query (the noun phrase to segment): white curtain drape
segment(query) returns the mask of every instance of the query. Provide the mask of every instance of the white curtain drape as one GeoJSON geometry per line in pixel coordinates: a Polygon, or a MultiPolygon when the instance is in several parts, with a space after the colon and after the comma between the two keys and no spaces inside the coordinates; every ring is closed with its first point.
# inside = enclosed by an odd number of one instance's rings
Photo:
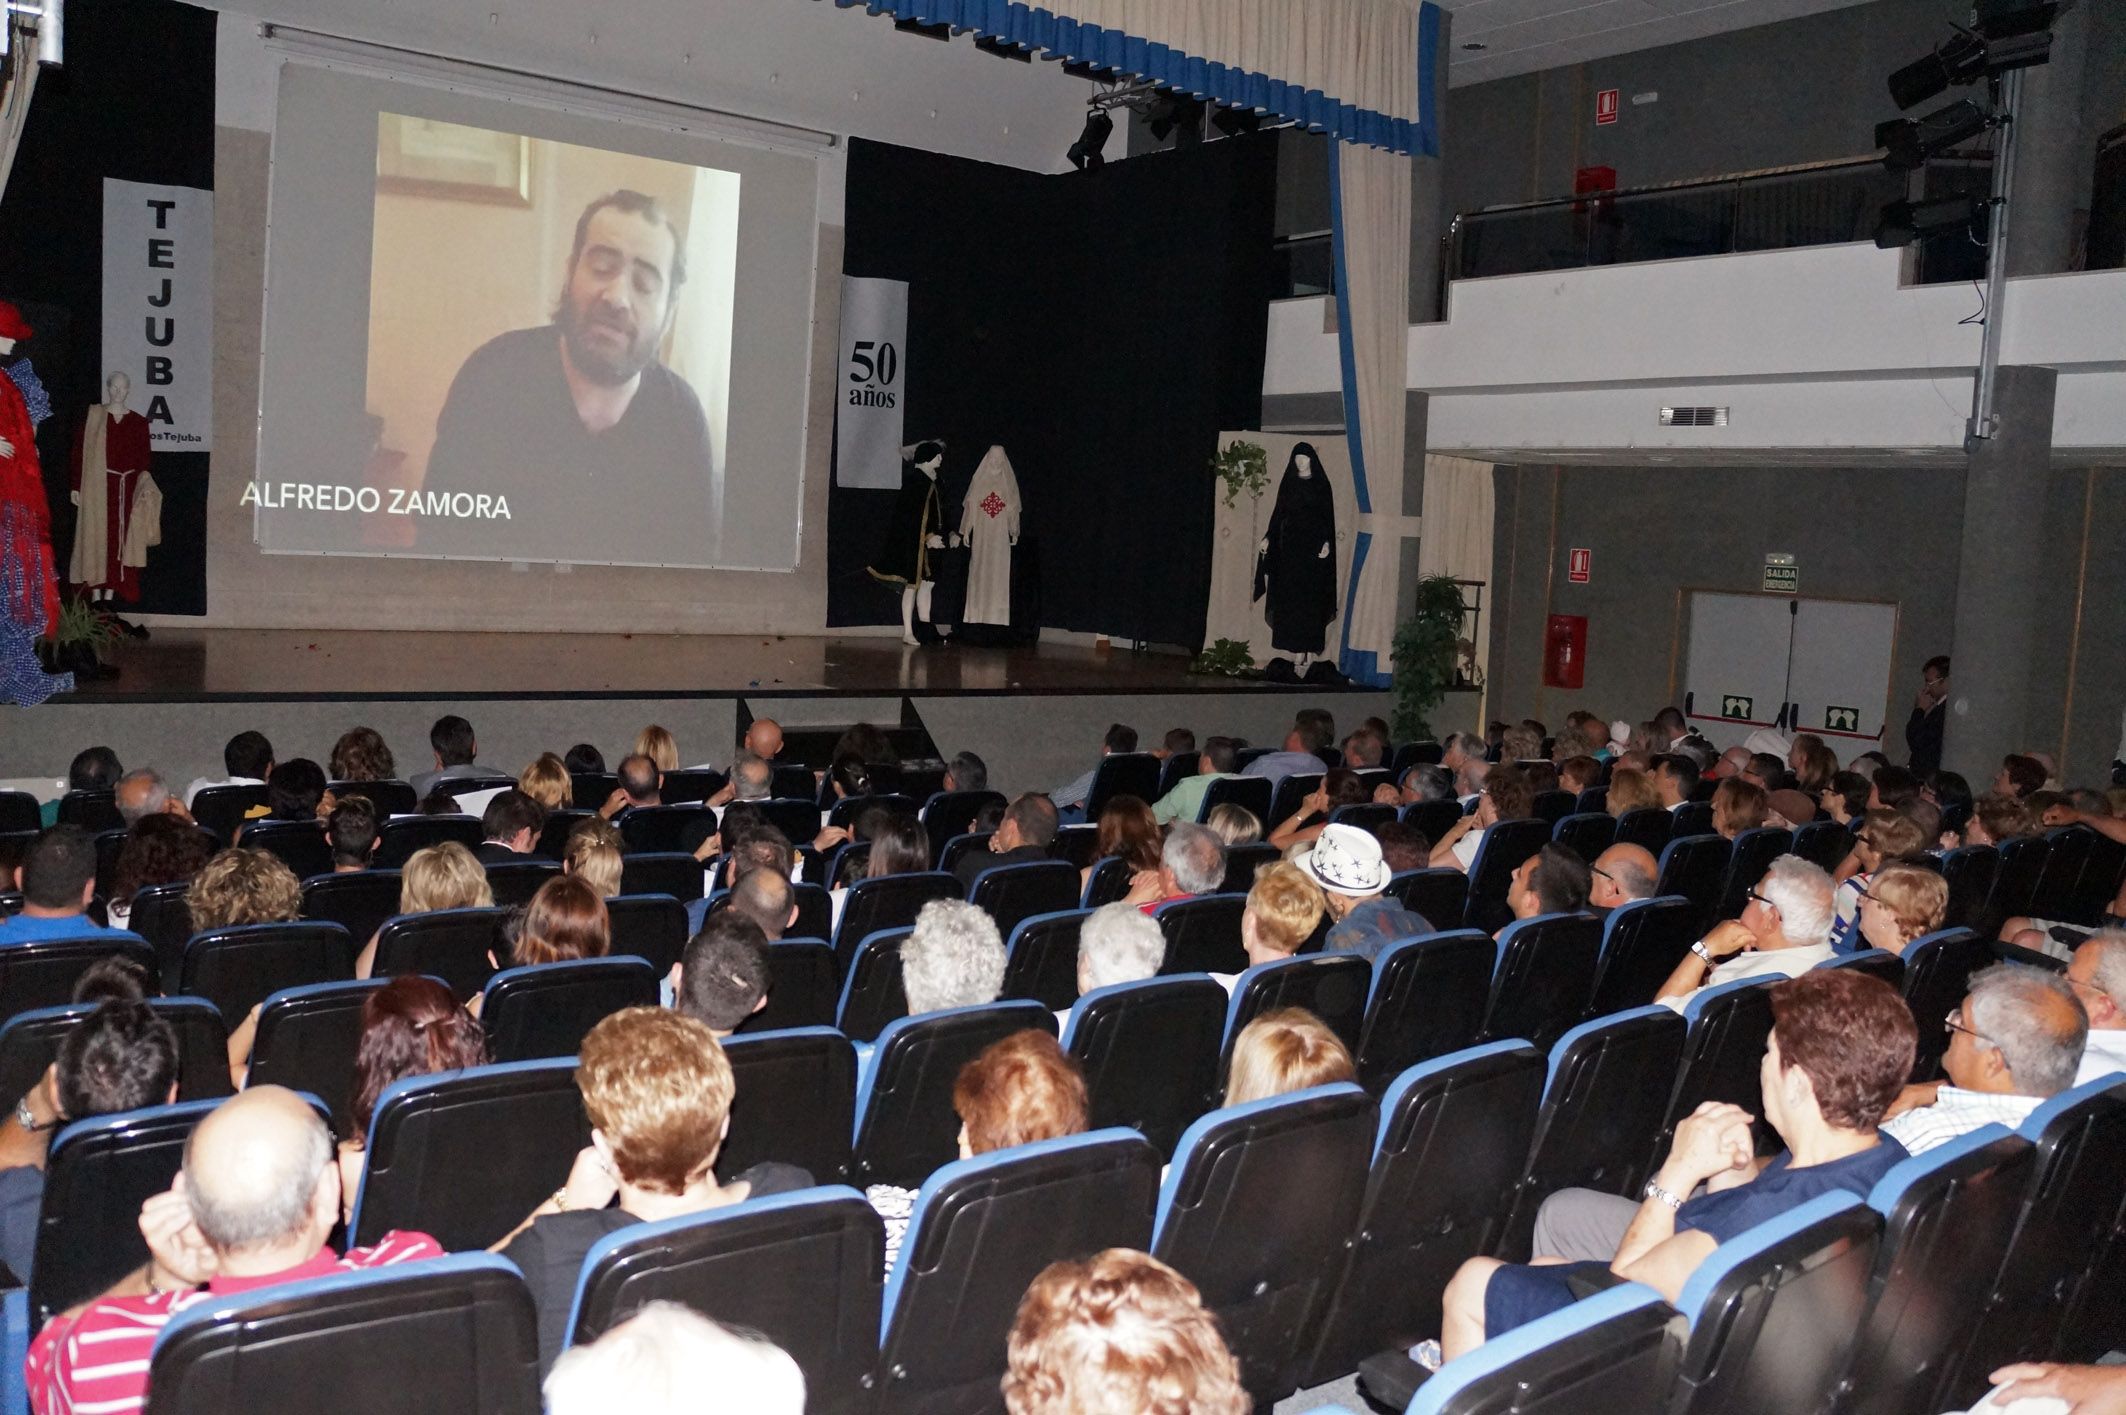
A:
{"type": "MultiPolygon", "coordinates": [[[[1457,579],[1478,581],[1488,587],[1493,574],[1495,489],[1493,464],[1430,453],[1424,460],[1423,529],[1418,558],[1419,576],[1447,575],[1457,579]]],[[[1489,633],[1481,626],[1474,641],[1475,661],[1487,684],[1489,633]]]]}
{"type": "Polygon", "coordinates": [[[1403,469],[1405,451],[1411,170],[1408,158],[1382,149],[1339,143],[1331,149],[1333,236],[1346,431],[1359,510],[1357,541],[1352,558],[1339,667],[1352,680],[1380,684],[1389,682],[1400,578],[1403,469]]]}

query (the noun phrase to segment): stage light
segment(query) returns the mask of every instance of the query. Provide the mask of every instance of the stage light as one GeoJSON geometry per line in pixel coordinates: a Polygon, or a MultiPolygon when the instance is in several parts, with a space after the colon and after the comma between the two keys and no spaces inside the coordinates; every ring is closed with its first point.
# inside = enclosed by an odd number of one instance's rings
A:
{"type": "Polygon", "coordinates": [[[1916,120],[1896,119],[1879,124],[1875,132],[1875,143],[1886,150],[1885,165],[1891,171],[1915,171],[1927,160],[1988,129],[1992,121],[1992,115],[1974,101],[1965,98],[1916,120]]]}
{"type": "Polygon", "coordinates": [[[1893,249],[1905,247],[1922,238],[1955,230],[1968,231],[1975,240],[1984,238],[1983,221],[1991,205],[1986,200],[1966,194],[1916,201],[1896,201],[1888,204],[1882,209],[1874,240],[1878,248],[1893,249]]]}
{"type": "Polygon", "coordinates": [[[1152,103],[1146,113],[1148,127],[1154,139],[1161,142],[1178,132],[1177,145],[1187,145],[1201,140],[1202,123],[1206,106],[1202,101],[1167,91],[1161,93],[1152,103]]]}
{"type": "Polygon", "coordinates": [[[2059,14],[2073,8],[2073,0],[1978,0],[1974,7],[1972,28],[1989,40],[2001,40],[2049,29],[2059,14]]]}
{"type": "Polygon", "coordinates": [[[1224,135],[1230,137],[1258,131],[1262,115],[1251,109],[1220,106],[1211,114],[1211,123],[1224,135]]]}
{"type": "Polygon", "coordinates": [[[1102,150],[1114,127],[1113,119],[1104,111],[1095,110],[1089,113],[1080,136],[1067,151],[1067,158],[1076,169],[1083,170],[1104,165],[1102,150]]]}
{"type": "Polygon", "coordinates": [[[1983,39],[1969,32],[1960,31],[1924,57],[1893,72],[1888,81],[1891,97],[1900,110],[1908,110],[1937,96],[1951,86],[1972,83],[1984,73],[1986,45],[1983,39]]]}
{"type": "Polygon", "coordinates": [[[1950,87],[1972,83],[1982,78],[1994,79],[2009,71],[2049,63],[2052,35],[2049,28],[2060,12],[2072,8],[2072,0],[1980,0],[1974,11],[1973,28],[1963,28],[1924,57],[1893,72],[1888,81],[1891,98],[1904,111],[1932,99],[1950,87]]]}

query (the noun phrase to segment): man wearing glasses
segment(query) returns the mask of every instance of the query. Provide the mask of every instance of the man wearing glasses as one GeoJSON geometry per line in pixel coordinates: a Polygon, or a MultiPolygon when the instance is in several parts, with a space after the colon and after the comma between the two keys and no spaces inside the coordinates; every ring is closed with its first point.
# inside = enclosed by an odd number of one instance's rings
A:
{"type": "Polygon", "coordinates": [[[2104,930],[2089,937],[2077,949],[2064,977],[2089,1016],[2089,1030],[2075,1085],[2126,1071],[2126,930],[2104,930]]]}
{"type": "Polygon", "coordinates": [[[1991,1122],[2014,1130],[2043,1101],[2075,1084],[2088,1030],[2088,1018],[2067,979],[2042,968],[2002,962],[1972,974],[1966,999],[1940,1022],[1951,1038],[1942,1062],[1948,1080],[1907,1086],[1891,1107],[1881,1132],[1897,1139],[1911,1154],[1919,1154],[1991,1122]]]}
{"type": "Polygon", "coordinates": [[[1599,854],[1593,864],[1589,908],[1604,916],[1624,904],[1653,897],[1658,884],[1659,868],[1654,856],[1645,847],[1628,843],[1612,845],[1599,854]]]}
{"type": "Polygon", "coordinates": [[[1719,923],[1681,959],[1653,1000],[1681,1012],[1696,993],[1706,987],[1745,979],[1777,976],[1796,977],[1832,958],[1833,887],[1828,873],[1795,855],[1775,858],[1751,893],[1739,920],[1719,923]]]}

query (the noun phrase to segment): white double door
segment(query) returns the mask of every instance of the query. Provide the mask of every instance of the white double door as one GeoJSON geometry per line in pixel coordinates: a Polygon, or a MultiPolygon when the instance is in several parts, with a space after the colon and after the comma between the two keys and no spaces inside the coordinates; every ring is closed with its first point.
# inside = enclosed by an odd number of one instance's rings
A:
{"type": "Polygon", "coordinates": [[[1788,736],[1805,731],[1824,736],[1843,759],[1881,743],[1887,731],[1898,608],[1897,604],[1692,590],[1687,597],[1688,635],[1684,674],[1685,710],[1693,728],[1723,748],[1739,744],[1759,727],[1770,727],[1788,736]]]}

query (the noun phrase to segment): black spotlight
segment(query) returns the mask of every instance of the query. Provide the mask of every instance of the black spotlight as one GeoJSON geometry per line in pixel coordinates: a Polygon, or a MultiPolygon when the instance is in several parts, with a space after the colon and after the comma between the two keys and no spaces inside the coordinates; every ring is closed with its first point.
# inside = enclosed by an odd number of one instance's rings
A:
{"type": "Polygon", "coordinates": [[[1201,141],[1203,120],[1207,105],[1201,100],[1167,91],[1159,94],[1146,112],[1147,124],[1154,139],[1163,142],[1178,131],[1177,145],[1186,146],[1201,141]]]}
{"type": "Polygon", "coordinates": [[[1251,108],[1220,106],[1211,114],[1211,123],[1224,135],[1230,137],[1257,131],[1260,125],[1261,115],[1251,108]]]}
{"type": "Polygon", "coordinates": [[[2049,29],[2060,13],[2073,7],[2072,0],[2063,3],[2059,0],[1977,0],[1973,13],[1973,28],[1990,40],[2001,40],[2049,29]]]}
{"type": "Polygon", "coordinates": [[[1921,167],[1926,161],[1985,131],[1991,123],[1991,115],[1973,100],[1958,101],[1916,120],[1896,119],[1879,124],[1875,132],[1875,143],[1886,150],[1885,165],[1890,171],[1910,171],[1921,167]]]}
{"type": "Polygon", "coordinates": [[[1985,40],[1969,32],[1960,31],[1955,36],[1939,45],[1928,55],[1891,73],[1888,82],[1890,94],[1900,110],[1907,110],[1935,97],[1951,86],[1972,83],[1985,72],[1986,47],[1985,40]]]}
{"type": "Polygon", "coordinates": [[[1883,208],[1874,240],[1879,249],[1896,249],[1911,245],[1919,239],[1955,230],[1968,231],[1975,240],[1985,236],[1984,220],[1991,203],[1965,193],[1935,199],[1891,202],[1883,208]]]}
{"type": "Polygon", "coordinates": [[[1102,150],[1114,127],[1113,119],[1103,111],[1095,110],[1089,113],[1081,134],[1068,150],[1067,157],[1075,168],[1082,170],[1104,166],[1102,150]]]}

